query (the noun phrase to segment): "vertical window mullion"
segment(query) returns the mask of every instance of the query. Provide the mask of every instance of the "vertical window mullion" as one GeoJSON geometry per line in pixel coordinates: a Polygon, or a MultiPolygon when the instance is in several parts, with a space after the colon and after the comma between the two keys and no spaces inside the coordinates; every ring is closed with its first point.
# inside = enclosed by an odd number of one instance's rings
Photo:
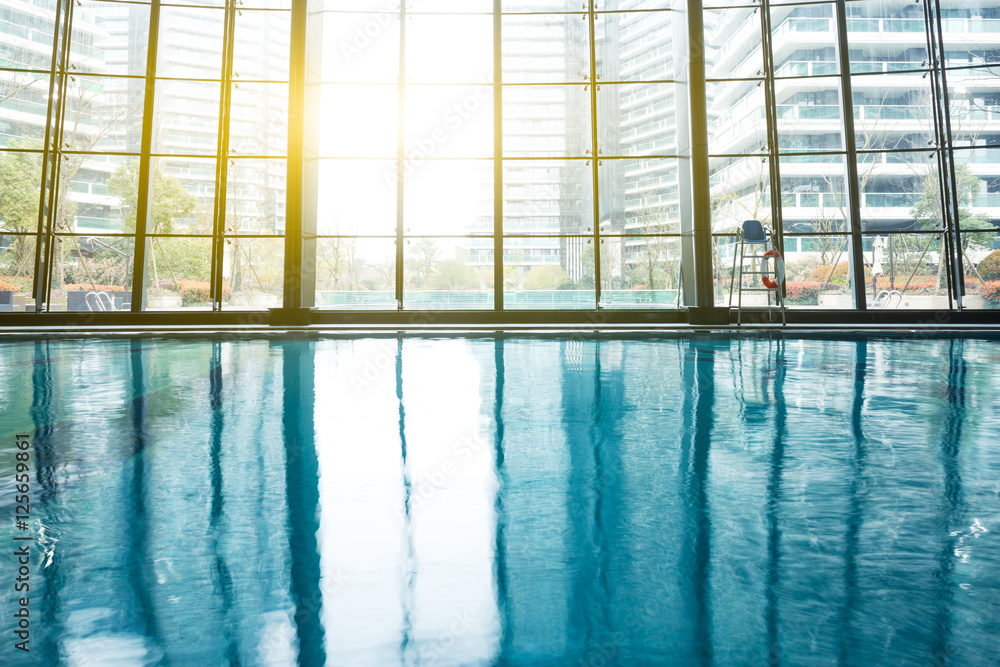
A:
{"type": "Polygon", "coordinates": [[[960,209],[954,160],[950,115],[950,106],[945,67],[945,49],[941,16],[940,0],[925,0],[925,27],[928,39],[928,57],[934,108],[935,132],[937,143],[935,153],[938,159],[940,198],[943,228],[941,252],[945,253],[947,267],[949,307],[962,309],[961,300],[964,293],[964,265],[961,246],[960,209]]]}
{"type": "Polygon", "coordinates": [[[146,283],[146,256],[149,250],[146,229],[151,207],[151,153],[153,126],[153,116],[155,97],[155,83],[159,32],[160,0],[152,0],[150,7],[149,32],[147,51],[147,63],[145,79],[145,94],[142,125],[134,248],[134,260],[132,280],[131,313],[142,312],[145,303],[146,283]]]}
{"type": "Polygon", "coordinates": [[[38,225],[36,231],[36,242],[33,287],[36,313],[48,309],[55,248],[54,233],[58,198],[62,148],[63,113],[65,108],[65,83],[67,75],[67,61],[71,36],[72,2],[57,3],[54,21],[52,57],[49,69],[49,96],[47,101],[45,134],[43,148],[43,157],[40,187],[38,225]]]}
{"type": "MultiPolygon", "coordinates": [[[[776,93],[775,88],[773,51],[771,39],[772,32],[770,6],[769,0],[763,0],[761,9],[762,51],[764,82],[766,133],[768,139],[769,181],[769,189],[771,200],[771,214],[777,249],[781,255],[785,256],[780,175],[780,137],[777,127],[776,93]]],[[[783,283],[778,289],[785,290],[783,283]]]]}
{"type": "Polygon", "coordinates": [[[212,260],[211,271],[211,296],[213,311],[221,310],[223,295],[223,270],[226,242],[226,214],[229,147],[229,125],[230,103],[232,88],[232,69],[236,10],[233,0],[227,0],[225,12],[223,40],[223,54],[220,87],[220,100],[218,132],[215,195],[213,214],[212,260]]]}
{"type": "Polygon", "coordinates": [[[598,127],[597,104],[598,83],[596,61],[596,41],[594,0],[589,0],[588,5],[588,12],[587,16],[589,36],[589,45],[590,65],[589,72],[590,84],[591,144],[593,195],[593,233],[595,272],[595,308],[600,308],[602,279],[601,272],[600,204],[599,181],[598,168],[600,164],[598,142],[598,127]]]}
{"type": "Polygon", "coordinates": [[[403,310],[404,276],[404,246],[405,242],[403,230],[404,182],[405,77],[406,31],[406,2],[401,2],[399,11],[400,31],[400,41],[398,75],[397,155],[396,160],[397,174],[396,183],[397,187],[396,196],[397,213],[396,224],[396,275],[395,294],[397,305],[397,310],[403,310]]]}
{"type": "Polygon", "coordinates": [[[862,236],[862,224],[860,212],[860,197],[859,178],[857,166],[856,135],[854,123],[853,98],[845,0],[837,0],[834,7],[837,30],[837,56],[840,70],[841,90],[840,104],[846,156],[846,193],[848,201],[850,245],[849,262],[854,307],[859,310],[867,310],[867,305],[862,236]]]}
{"type": "Polygon", "coordinates": [[[494,204],[493,210],[494,220],[493,240],[494,252],[494,310],[501,311],[504,307],[504,289],[503,270],[504,266],[503,249],[503,165],[502,152],[503,148],[502,117],[502,15],[501,0],[493,0],[493,24],[494,118],[494,204]]]}

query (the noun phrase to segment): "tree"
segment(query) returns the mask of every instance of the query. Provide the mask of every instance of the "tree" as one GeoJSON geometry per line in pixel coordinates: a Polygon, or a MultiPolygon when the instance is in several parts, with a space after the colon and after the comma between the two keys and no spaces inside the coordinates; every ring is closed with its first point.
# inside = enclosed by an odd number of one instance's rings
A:
{"type": "MultiPolygon", "coordinates": [[[[153,174],[152,200],[150,204],[152,214],[147,226],[147,234],[169,234],[175,232],[175,220],[191,216],[197,204],[197,199],[186,191],[178,179],[171,175],[164,175],[160,169],[156,167],[153,174]]],[[[107,186],[110,193],[120,199],[126,231],[135,233],[139,194],[139,161],[131,161],[125,165],[119,166],[112,177],[108,179],[107,186]]]]}
{"type": "MultiPolygon", "coordinates": [[[[197,199],[185,190],[179,180],[171,175],[164,175],[158,167],[153,172],[150,208],[152,214],[147,222],[147,234],[168,234],[175,231],[175,220],[191,216],[197,204],[197,199]]],[[[178,239],[169,239],[167,243],[161,243],[161,239],[153,238],[151,243],[153,250],[150,256],[154,289],[158,289],[160,280],[158,258],[162,259],[172,281],[177,285],[178,273],[184,278],[190,278],[206,273],[207,264],[191,266],[192,256],[204,255],[204,251],[198,252],[192,243],[175,243],[178,239]],[[180,267],[195,270],[190,273],[180,267]]],[[[120,200],[126,231],[135,233],[139,198],[139,162],[134,160],[119,167],[107,182],[108,191],[120,200]]]]}
{"type": "Polygon", "coordinates": [[[325,239],[321,239],[316,245],[317,273],[317,279],[322,288],[336,291],[357,289],[358,276],[355,239],[346,237],[332,237],[325,239]]]}
{"type": "Polygon", "coordinates": [[[415,268],[416,274],[412,280],[413,284],[418,287],[424,287],[428,286],[430,280],[434,269],[436,257],[441,253],[433,239],[429,239],[425,238],[418,241],[413,245],[410,251],[411,265],[415,268]]]}
{"type": "MultiPolygon", "coordinates": [[[[41,171],[39,156],[33,153],[3,152],[0,156],[0,231],[14,234],[13,249],[0,265],[0,272],[17,276],[30,276],[34,258],[33,237],[24,235],[35,231],[37,227],[39,194],[41,171]]],[[[37,142],[25,139],[11,141],[9,148],[24,149],[38,148],[37,142]]]]}
{"type": "Polygon", "coordinates": [[[633,261],[629,262],[632,266],[632,277],[634,284],[644,284],[646,289],[666,288],[669,277],[673,273],[679,258],[671,257],[671,246],[675,245],[675,241],[668,237],[647,235],[666,233],[668,229],[670,209],[667,205],[660,203],[660,191],[646,191],[641,195],[639,205],[632,213],[635,233],[645,235],[633,261]]]}
{"type": "Polygon", "coordinates": [[[569,280],[569,276],[565,270],[559,265],[555,264],[549,264],[545,265],[539,265],[531,268],[525,276],[523,283],[524,289],[531,290],[552,290],[557,289],[569,280]]]}
{"type": "Polygon", "coordinates": [[[478,287],[479,283],[475,268],[458,260],[446,259],[436,263],[431,280],[431,288],[436,289],[449,290],[474,289],[478,287]]]}
{"type": "MultiPolygon", "coordinates": [[[[956,191],[958,200],[960,229],[964,232],[979,230],[996,230],[985,216],[973,213],[970,209],[979,193],[982,179],[972,174],[967,165],[957,163],[955,167],[956,191]]],[[[911,216],[926,230],[944,229],[938,174],[932,169],[924,178],[922,194],[911,210],[911,216]]],[[[962,254],[972,249],[986,248],[990,244],[984,244],[973,235],[962,233],[962,254]]],[[[945,253],[939,251],[938,274],[937,282],[939,286],[943,284],[945,260],[945,253]]],[[[975,271],[975,264],[965,255],[965,266],[975,271]]]]}

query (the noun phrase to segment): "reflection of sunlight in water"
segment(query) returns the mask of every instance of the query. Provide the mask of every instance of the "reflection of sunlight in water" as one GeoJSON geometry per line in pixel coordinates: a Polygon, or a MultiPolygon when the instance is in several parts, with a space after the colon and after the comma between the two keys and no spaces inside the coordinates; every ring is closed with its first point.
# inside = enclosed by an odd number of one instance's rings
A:
{"type": "MultiPolygon", "coordinates": [[[[977,539],[983,535],[990,532],[981,522],[979,518],[975,518],[972,524],[968,529],[968,532],[962,531],[955,531],[951,533],[951,537],[959,537],[954,552],[955,556],[964,564],[969,562],[972,551],[971,544],[966,541],[970,538],[977,539]]],[[[968,588],[968,585],[963,585],[963,588],[968,588]]]]}
{"type": "Polygon", "coordinates": [[[392,662],[399,659],[400,646],[405,646],[409,659],[432,665],[446,655],[465,664],[488,660],[495,652],[499,623],[493,588],[493,540],[496,485],[491,439],[481,415],[481,369],[463,341],[450,341],[444,354],[438,343],[407,342],[402,376],[405,417],[406,467],[402,463],[395,349],[391,364],[385,362],[392,342],[369,340],[317,345],[316,438],[320,467],[320,549],[322,561],[323,616],[328,656],[337,664],[392,662]],[[408,510],[404,507],[404,475],[411,495],[408,510]]]}

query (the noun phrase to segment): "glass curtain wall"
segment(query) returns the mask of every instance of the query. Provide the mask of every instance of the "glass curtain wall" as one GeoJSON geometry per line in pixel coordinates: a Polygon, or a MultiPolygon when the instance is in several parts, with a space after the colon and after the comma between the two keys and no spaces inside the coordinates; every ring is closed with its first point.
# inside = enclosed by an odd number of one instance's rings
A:
{"type": "MultiPolygon", "coordinates": [[[[688,106],[686,6],[666,0],[464,0],[329,0],[308,20],[310,89],[317,112],[304,137],[307,154],[316,161],[305,211],[316,218],[305,261],[316,270],[303,301],[324,310],[672,309],[694,298],[680,290],[681,226],[694,207],[687,178],[688,106]]],[[[304,108],[302,99],[289,104],[291,0],[197,0],[169,3],[122,0],[0,0],[0,311],[243,310],[282,306],[285,276],[300,279],[295,253],[285,266],[285,218],[289,113],[304,108]]],[[[705,50],[709,164],[711,196],[712,267],[695,267],[698,280],[713,280],[715,306],[728,306],[736,227],[750,218],[775,228],[784,260],[787,305],[800,309],[950,309],[1000,306],[1000,0],[704,1],[705,50]]]]}
{"type": "Polygon", "coordinates": [[[787,305],[801,308],[944,309],[954,307],[960,290],[965,309],[997,306],[995,279],[998,210],[990,209],[991,175],[1000,156],[989,151],[993,101],[990,87],[1000,44],[999,8],[988,3],[906,2],[899,0],[848,0],[839,19],[837,2],[774,0],[742,6],[719,5],[705,10],[713,220],[716,237],[716,303],[727,304],[735,239],[731,231],[745,219],[757,219],[777,229],[784,259],[787,305]]]}
{"type": "Polygon", "coordinates": [[[279,305],[283,278],[285,180],[287,139],[290,4],[281,0],[205,1],[176,3],[88,0],[70,3],[4,0],[0,69],[0,306],[12,311],[95,311],[260,308],[279,305]]]}
{"type": "Polygon", "coordinates": [[[679,228],[675,108],[687,100],[675,95],[673,37],[669,2],[623,1],[600,5],[552,0],[410,1],[403,5],[341,0],[325,4],[318,143],[316,306],[334,309],[593,309],[597,307],[676,307],[678,302],[679,228]]]}

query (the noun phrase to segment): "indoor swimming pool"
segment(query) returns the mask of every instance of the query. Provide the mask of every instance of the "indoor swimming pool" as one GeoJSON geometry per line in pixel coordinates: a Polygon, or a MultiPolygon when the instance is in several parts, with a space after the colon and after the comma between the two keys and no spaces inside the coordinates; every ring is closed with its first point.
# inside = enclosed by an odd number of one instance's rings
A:
{"type": "Polygon", "coordinates": [[[23,338],[0,340],[0,487],[4,516],[0,663],[7,665],[501,665],[602,667],[606,665],[996,665],[1000,645],[1000,341],[974,338],[851,338],[691,334],[675,337],[481,335],[357,337],[290,334],[265,338],[218,337],[23,338]],[[30,544],[30,654],[17,650],[16,546],[30,544]],[[30,508],[16,507],[18,442],[27,442],[30,508]],[[30,518],[20,528],[13,518],[26,509],[30,518]]]}

